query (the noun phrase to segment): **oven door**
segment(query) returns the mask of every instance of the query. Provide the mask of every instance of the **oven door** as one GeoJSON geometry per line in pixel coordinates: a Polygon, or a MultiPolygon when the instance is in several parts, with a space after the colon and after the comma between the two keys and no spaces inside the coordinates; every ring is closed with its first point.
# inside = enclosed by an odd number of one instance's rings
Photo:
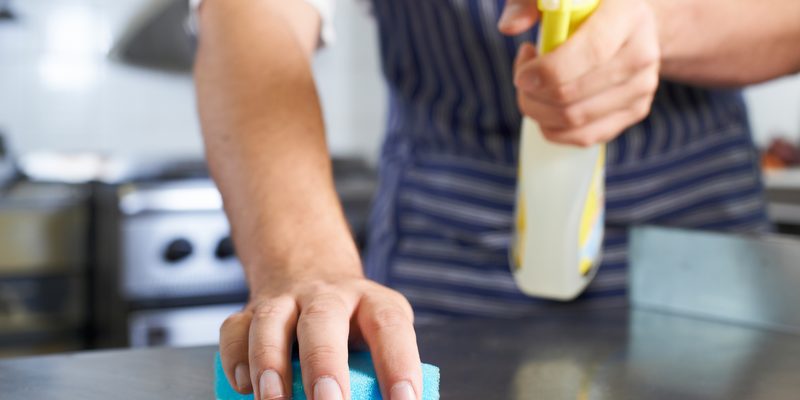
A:
{"type": "Polygon", "coordinates": [[[219,329],[224,320],[230,315],[242,309],[243,304],[227,304],[223,305],[202,306],[140,311],[131,313],[128,321],[130,345],[134,347],[165,346],[191,346],[217,344],[219,339],[219,329]]]}

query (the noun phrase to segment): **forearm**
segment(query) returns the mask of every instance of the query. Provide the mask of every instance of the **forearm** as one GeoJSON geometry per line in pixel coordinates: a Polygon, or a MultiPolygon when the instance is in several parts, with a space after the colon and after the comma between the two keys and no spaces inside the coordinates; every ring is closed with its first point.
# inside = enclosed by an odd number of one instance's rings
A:
{"type": "Polygon", "coordinates": [[[322,118],[308,59],[316,42],[290,24],[283,9],[271,8],[271,2],[239,2],[207,0],[200,14],[200,39],[195,71],[198,104],[209,165],[213,176],[222,193],[227,214],[230,220],[239,256],[247,272],[249,282],[268,282],[279,275],[312,273],[361,274],[358,254],[351,238],[334,189],[322,118]]]}
{"type": "Polygon", "coordinates": [[[794,0],[648,0],[656,11],[659,26],[662,56],[662,76],[669,79],[707,86],[740,86],[759,82],[800,71],[800,1],[794,0]]]}

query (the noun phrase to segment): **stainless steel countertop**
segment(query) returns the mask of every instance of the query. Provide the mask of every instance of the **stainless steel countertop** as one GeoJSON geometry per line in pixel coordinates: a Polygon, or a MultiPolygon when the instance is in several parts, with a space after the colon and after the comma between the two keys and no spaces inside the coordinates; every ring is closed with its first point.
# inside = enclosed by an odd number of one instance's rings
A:
{"type": "MultiPolygon", "coordinates": [[[[423,361],[439,365],[442,373],[442,399],[761,399],[800,399],[800,336],[760,330],[747,327],[644,311],[595,311],[590,313],[566,312],[560,316],[516,321],[470,320],[420,327],[418,332],[423,361]]],[[[212,399],[212,357],[215,347],[107,351],[4,360],[0,361],[0,399],[119,399],[212,399]]]]}

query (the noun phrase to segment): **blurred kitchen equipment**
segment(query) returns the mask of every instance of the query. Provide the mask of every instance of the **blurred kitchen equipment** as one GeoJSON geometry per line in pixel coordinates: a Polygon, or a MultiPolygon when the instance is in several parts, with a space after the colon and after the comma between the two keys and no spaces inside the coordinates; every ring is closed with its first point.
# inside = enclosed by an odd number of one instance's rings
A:
{"type": "Polygon", "coordinates": [[[724,320],[784,331],[800,333],[800,313],[796,310],[800,300],[800,240],[777,235],[749,236],[649,227],[635,228],[631,234],[630,261],[630,288],[632,301],[635,306],[692,316],[724,320]]]}
{"type": "Polygon", "coordinates": [[[17,164],[21,174],[31,181],[74,183],[89,183],[96,182],[106,184],[122,184],[127,182],[140,181],[198,178],[207,178],[208,174],[206,170],[204,161],[200,159],[158,156],[148,157],[139,156],[133,157],[123,157],[92,152],[72,152],[36,151],[22,154],[18,156],[17,164]]]}
{"type": "Polygon", "coordinates": [[[11,20],[15,19],[15,14],[14,14],[10,4],[12,0],[0,0],[0,21],[5,20],[11,20]]]}
{"type": "Polygon", "coordinates": [[[134,19],[127,31],[111,52],[112,57],[127,63],[146,67],[188,72],[192,69],[195,51],[195,45],[191,31],[188,26],[189,16],[189,0],[165,0],[167,1],[151,2],[149,7],[144,8],[139,17],[134,19]]]}
{"type": "MultiPolygon", "coordinates": [[[[96,190],[97,223],[94,240],[97,250],[97,267],[95,291],[95,324],[96,344],[102,347],[132,345],[185,345],[215,342],[220,322],[233,310],[239,309],[246,299],[247,290],[243,272],[236,257],[220,195],[207,173],[203,161],[178,163],[167,161],[160,163],[148,160],[147,167],[151,174],[137,174],[131,179],[120,179],[113,183],[98,183],[96,190]]],[[[361,160],[335,160],[334,167],[336,186],[357,242],[362,243],[370,203],[376,180],[374,171],[361,160]]]]}
{"type": "Polygon", "coordinates": [[[87,283],[88,261],[89,189],[84,185],[68,185],[60,183],[29,181],[17,167],[17,161],[4,135],[0,134],[0,355],[23,354],[78,349],[84,347],[87,318],[87,283]]]}
{"type": "Polygon", "coordinates": [[[24,353],[79,349],[83,347],[86,324],[87,284],[87,235],[89,212],[88,206],[89,192],[85,186],[74,186],[55,183],[39,183],[20,181],[8,186],[0,198],[0,353],[24,353]]]}
{"type": "Polygon", "coordinates": [[[163,309],[243,302],[246,297],[244,278],[231,246],[225,248],[224,243],[229,243],[227,221],[221,207],[221,198],[202,163],[144,160],[141,169],[149,173],[141,173],[134,167],[129,178],[118,176],[114,182],[96,184],[95,193],[96,225],[94,239],[97,261],[94,314],[95,344],[102,347],[119,346],[143,342],[136,335],[157,338],[152,344],[174,344],[166,340],[170,332],[153,333],[143,332],[132,324],[136,313],[156,314],[163,309]]]}
{"type": "Polygon", "coordinates": [[[11,185],[12,183],[20,178],[20,174],[16,165],[16,161],[12,155],[6,136],[0,130],[0,190],[4,189],[11,185]]]}
{"type": "Polygon", "coordinates": [[[763,151],[761,163],[764,170],[779,170],[781,169],[800,166],[800,148],[793,142],[783,137],[777,137],[772,140],[768,148],[763,151]]]}
{"type": "Polygon", "coordinates": [[[795,235],[800,235],[800,167],[772,170],[764,172],[764,181],[766,189],[766,195],[768,203],[768,211],[771,221],[776,224],[778,232],[795,235]]]}
{"type": "Polygon", "coordinates": [[[180,307],[132,312],[130,319],[130,347],[140,347],[172,345],[188,346],[217,343],[219,339],[218,334],[221,323],[229,316],[242,308],[242,304],[225,304],[190,307],[180,307]]]}

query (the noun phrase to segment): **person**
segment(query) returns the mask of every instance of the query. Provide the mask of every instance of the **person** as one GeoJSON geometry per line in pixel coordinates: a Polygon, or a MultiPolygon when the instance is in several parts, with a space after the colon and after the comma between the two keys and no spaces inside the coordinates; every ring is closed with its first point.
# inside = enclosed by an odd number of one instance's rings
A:
{"type": "Polygon", "coordinates": [[[362,261],[351,237],[334,190],[321,113],[309,62],[317,46],[329,39],[329,0],[203,1],[198,10],[199,40],[195,71],[198,107],[211,172],[221,191],[250,290],[249,303],[221,326],[220,349],[227,378],[236,390],[264,399],[288,398],[291,387],[290,357],[296,336],[304,389],[315,400],[348,399],[348,344],[365,343],[371,350],[383,397],[392,400],[420,399],[421,387],[420,361],[413,324],[413,316],[485,316],[522,318],[572,307],[624,307],[627,228],[637,223],[744,232],[768,230],[762,185],[740,86],[800,71],[800,2],[793,0],[603,0],[593,16],[559,49],[542,57],[536,55],[534,26],[539,18],[534,0],[372,0],[391,107],[380,162],[380,183],[371,220],[367,254],[362,261]],[[538,120],[548,141],[584,147],[607,141],[607,211],[603,266],[586,293],[573,303],[561,304],[526,297],[515,288],[507,262],[513,206],[520,121],[523,114],[538,120]]]}

